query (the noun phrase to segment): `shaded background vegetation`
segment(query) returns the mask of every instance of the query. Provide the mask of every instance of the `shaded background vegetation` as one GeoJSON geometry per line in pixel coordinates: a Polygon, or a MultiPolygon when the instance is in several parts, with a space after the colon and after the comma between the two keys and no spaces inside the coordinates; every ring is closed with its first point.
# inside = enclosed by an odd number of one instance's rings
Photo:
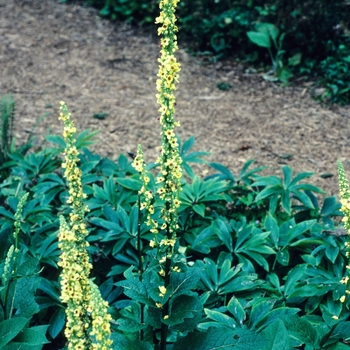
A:
{"type": "MultiPolygon", "coordinates": [[[[197,54],[211,55],[212,59],[216,60],[221,58],[232,57],[248,63],[256,68],[265,67],[271,64],[267,50],[252,43],[247,36],[247,32],[256,30],[261,23],[272,23],[279,31],[278,40],[280,44],[279,54],[283,63],[296,78],[302,76],[315,80],[326,89],[319,98],[346,105],[350,99],[350,78],[349,67],[350,61],[349,34],[350,2],[342,0],[329,1],[325,0],[251,0],[247,1],[237,0],[192,0],[194,1],[180,1],[178,11],[179,36],[187,43],[188,49],[197,54]],[[293,64],[286,58],[301,54],[300,63],[293,64]]],[[[158,12],[158,0],[81,0],[82,5],[100,8],[100,15],[118,21],[125,21],[137,25],[152,25],[158,12]]]]}

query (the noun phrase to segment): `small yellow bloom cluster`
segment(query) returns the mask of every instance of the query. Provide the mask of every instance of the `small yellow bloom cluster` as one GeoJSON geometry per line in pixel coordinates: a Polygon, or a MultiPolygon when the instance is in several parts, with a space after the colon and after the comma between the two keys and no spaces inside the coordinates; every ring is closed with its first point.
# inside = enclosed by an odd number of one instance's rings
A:
{"type": "Polygon", "coordinates": [[[158,287],[160,292],[159,296],[164,297],[167,291],[166,287],[162,286],[160,286],[158,287]]]}
{"type": "Polygon", "coordinates": [[[89,334],[96,337],[97,343],[93,344],[92,349],[97,350],[107,350],[111,348],[112,342],[110,338],[111,331],[110,328],[110,322],[112,318],[107,312],[108,303],[102,299],[100,292],[98,288],[95,284],[90,281],[91,295],[92,293],[90,310],[93,321],[92,322],[92,332],[89,334]]]}
{"type": "Polygon", "coordinates": [[[153,205],[154,197],[152,192],[147,189],[147,184],[149,183],[150,179],[147,173],[145,168],[146,166],[141,145],[138,145],[138,149],[132,165],[140,174],[140,178],[143,184],[141,188],[138,192],[140,196],[143,196],[143,200],[140,206],[140,210],[147,209],[147,219],[146,224],[151,227],[151,232],[157,235],[158,231],[158,223],[151,217],[154,213],[154,209],[153,205]]]}
{"type": "Polygon", "coordinates": [[[349,184],[346,175],[345,171],[341,162],[338,160],[338,174],[340,193],[341,200],[340,201],[342,205],[340,209],[344,215],[342,220],[344,224],[344,228],[348,231],[348,241],[344,244],[347,249],[346,255],[348,259],[348,263],[346,269],[347,276],[342,278],[340,283],[345,285],[345,293],[340,299],[341,303],[345,303],[347,300],[350,293],[350,257],[349,253],[350,239],[350,193],[349,184]]]}
{"type": "MultiPolygon", "coordinates": [[[[89,348],[100,349],[110,349],[110,343],[109,336],[99,331],[94,322],[96,322],[95,315],[100,321],[102,311],[106,312],[104,303],[102,309],[99,303],[95,306],[95,301],[99,299],[94,295],[89,277],[92,266],[89,261],[86,238],[88,232],[85,222],[85,213],[88,209],[83,200],[86,196],[83,192],[81,180],[81,171],[77,165],[79,159],[74,137],[76,130],[73,123],[70,119],[70,115],[64,102],[61,102],[61,109],[60,118],[64,123],[64,130],[63,135],[66,142],[66,148],[64,154],[65,160],[62,166],[65,170],[64,174],[68,182],[69,191],[69,197],[66,203],[70,204],[72,211],[69,218],[69,224],[61,215],[60,219],[59,246],[61,250],[60,260],[58,264],[62,268],[61,277],[61,298],[62,302],[67,303],[66,313],[67,319],[65,331],[65,335],[68,340],[68,349],[85,349],[89,348]],[[94,345],[90,333],[91,328],[98,342],[94,345]],[[104,337],[103,340],[99,338],[102,333],[104,337]]],[[[102,317],[102,323],[106,328],[106,332],[110,335],[110,329],[104,324],[110,320],[107,314],[102,317]]]]}

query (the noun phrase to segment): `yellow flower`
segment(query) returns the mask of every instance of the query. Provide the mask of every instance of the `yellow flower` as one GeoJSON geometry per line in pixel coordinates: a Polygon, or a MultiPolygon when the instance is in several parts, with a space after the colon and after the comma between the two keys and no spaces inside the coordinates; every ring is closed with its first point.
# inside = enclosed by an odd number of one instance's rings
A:
{"type": "Polygon", "coordinates": [[[159,287],[160,294],[158,295],[163,296],[165,295],[167,291],[165,287],[163,286],[159,286],[158,289],[159,287]]]}

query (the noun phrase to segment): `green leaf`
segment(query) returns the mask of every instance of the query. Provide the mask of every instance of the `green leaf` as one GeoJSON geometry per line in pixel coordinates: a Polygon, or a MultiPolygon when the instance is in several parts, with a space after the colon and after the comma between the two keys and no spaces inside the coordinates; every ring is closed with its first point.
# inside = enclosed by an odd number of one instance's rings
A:
{"type": "Polygon", "coordinates": [[[229,169],[220,163],[218,163],[212,162],[208,164],[214,169],[217,170],[221,173],[220,175],[224,175],[223,176],[219,176],[219,173],[214,175],[218,175],[220,179],[231,180],[229,181],[236,182],[235,176],[232,173],[229,169]]]}
{"type": "Polygon", "coordinates": [[[340,251],[341,250],[337,247],[328,246],[326,250],[326,255],[329,260],[334,264],[336,259],[337,258],[340,251]]]}
{"type": "Polygon", "coordinates": [[[348,322],[339,322],[336,326],[333,333],[332,334],[331,339],[346,339],[350,337],[350,321],[346,321],[348,322]]]}
{"type": "Polygon", "coordinates": [[[226,246],[231,253],[233,250],[233,243],[231,234],[230,229],[230,225],[226,224],[222,219],[218,218],[212,224],[212,228],[215,233],[226,246]]]}
{"type": "Polygon", "coordinates": [[[283,189],[283,186],[280,178],[274,175],[270,175],[270,176],[259,177],[258,180],[251,185],[252,187],[261,186],[269,186],[280,185],[283,189]]]}
{"type": "Polygon", "coordinates": [[[118,217],[120,220],[123,228],[128,232],[130,232],[130,219],[128,215],[122,206],[118,205],[117,209],[117,213],[118,217]]]}
{"type": "Polygon", "coordinates": [[[13,340],[13,342],[24,343],[25,345],[34,346],[39,346],[39,347],[45,344],[49,343],[45,335],[48,327],[48,325],[42,325],[44,326],[39,326],[28,328],[23,329],[13,340]]]}
{"type": "Polygon", "coordinates": [[[294,226],[288,233],[286,239],[287,237],[287,244],[293,240],[295,238],[299,236],[311,228],[316,222],[316,220],[307,220],[302,222],[301,222],[294,226]]]}
{"type": "Polygon", "coordinates": [[[204,204],[202,203],[200,204],[196,204],[192,207],[194,211],[198,214],[203,217],[205,217],[205,208],[206,208],[204,204]]]}
{"type": "Polygon", "coordinates": [[[316,345],[317,332],[310,322],[302,319],[297,316],[290,316],[292,317],[284,318],[284,322],[288,332],[291,338],[294,339],[303,344],[314,346],[316,345]]]}
{"type": "Polygon", "coordinates": [[[341,205],[338,201],[335,195],[331,197],[329,197],[325,198],[321,211],[321,215],[326,216],[328,216],[340,209],[341,205]]]}
{"type": "Polygon", "coordinates": [[[286,190],[282,192],[281,197],[281,203],[284,210],[284,211],[290,215],[291,213],[291,207],[290,194],[289,190],[286,190]]]}
{"type": "Polygon", "coordinates": [[[285,250],[281,250],[276,253],[276,258],[279,263],[283,266],[287,266],[289,265],[290,255],[288,250],[286,248],[285,250]]]}
{"type": "Polygon", "coordinates": [[[273,307],[274,306],[275,300],[262,300],[257,303],[253,304],[249,319],[250,329],[254,329],[257,324],[262,320],[273,307]]]}
{"type": "Polygon", "coordinates": [[[238,323],[242,326],[246,318],[246,315],[244,309],[238,300],[234,295],[230,300],[227,306],[227,308],[234,317],[238,323]]]}
{"type": "Polygon", "coordinates": [[[221,324],[222,325],[226,325],[226,326],[235,328],[237,325],[235,320],[231,317],[227,315],[217,311],[208,309],[204,309],[204,311],[208,318],[217,322],[221,324]]]}
{"type": "Polygon", "coordinates": [[[149,294],[150,290],[153,286],[148,283],[139,281],[136,279],[127,279],[129,280],[124,280],[116,283],[115,285],[119,286],[124,288],[124,294],[131,298],[133,301],[153,306],[155,305],[153,301],[150,299],[149,294]]]}
{"type": "Polygon", "coordinates": [[[206,332],[193,332],[184,337],[179,339],[174,345],[173,350],[195,349],[196,350],[211,350],[228,349],[242,350],[261,349],[265,347],[268,342],[260,335],[248,330],[233,330],[227,327],[219,328],[210,327],[206,332]]]}
{"type": "Polygon", "coordinates": [[[256,288],[259,284],[263,283],[262,282],[258,280],[258,276],[253,273],[245,275],[241,276],[235,278],[226,284],[220,287],[218,291],[221,294],[233,293],[245,290],[256,288]]]}
{"type": "Polygon", "coordinates": [[[172,298],[170,303],[170,307],[169,316],[167,319],[163,319],[162,322],[170,326],[181,324],[186,318],[192,318],[197,317],[199,322],[202,315],[203,305],[199,300],[197,296],[180,295],[172,298]]]}
{"type": "Polygon", "coordinates": [[[65,318],[66,320],[65,314],[65,310],[61,308],[58,308],[53,314],[50,319],[50,324],[48,330],[49,334],[54,340],[57,336],[62,330],[65,324],[65,318]]]}
{"type": "Polygon", "coordinates": [[[17,278],[15,281],[15,286],[9,295],[9,299],[12,299],[13,307],[18,309],[17,313],[24,317],[30,317],[39,311],[39,307],[35,300],[34,295],[40,283],[41,278],[36,274],[38,271],[38,265],[39,261],[35,258],[29,258],[22,264],[20,266],[17,271],[17,278]]]}
{"type": "Polygon", "coordinates": [[[188,293],[191,289],[195,289],[200,278],[197,268],[193,267],[189,269],[188,269],[184,272],[171,272],[170,277],[170,282],[174,287],[174,292],[173,296],[175,295],[184,294],[188,293]]]}
{"type": "Polygon", "coordinates": [[[264,349],[269,350],[289,350],[291,349],[291,345],[289,335],[286,328],[284,324],[281,320],[277,320],[261,332],[261,336],[262,334],[266,340],[267,339],[269,342],[268,346],[264,349]]]}
{"type": "Polygon", "coordinates": [[[277,72],[276,70],[276,75],[280,81],[284,82],[285,84],[288,80],[288,79],[292,77],[293,75],[289,68],[287,67],[278,67],[277,72]]]}
{"type": "Polygon", "coordinates": [[[287,280],[284,287],[284,291],[285,297],[289,295],[294,291],[297,281],[304,275],[307,268],[307,264],[301,264],[303,265],[298,265],[290,271],[289,272],[287,276],[287,280]]]}
{"type": "Polygon", "coordinates": [[[277,320],[287,318],[295,315],[301,310],[297,308],[280,307],[272,310],[259,322],[259,327],[258,331],[263,327],[265,327],[273,323],[277,320]]]}
{"type": "Polygon", "coordinates": [[[301,53],[297,53],[295,54],[291,57],[288,60],[288,65],[291,66],[295,66],[299,64],[300,64],[302,56],[302,54],[301,53]]]}
{"type": "Polygon", "coordinates": [[[222,264],[218,283],[220,285],[222,285],[226,283],[231,280],[234,276],[238,274],[240,270],[240,265],[237,265],[236,268],[231,268],[231,262],[229,259],[225,259],[223,263],[222,264]]]}
{"type": "Polygon", "coordinates": [[[301,172],[296,175],[291,182],[289,188],[293,187],[300,181],[306,178],[312,177],[311,176],[315,173],[313,172],[301,172]]]}
{"type": "Polygon", "coordinates": [[[268,48],[272,47],[271,46],[270,36],[267,34],[262,32],[258,32],[248,31],[247,34],[248,38],[255,44],[262,47],[268,48]]]}
{"type": "Polygon", "coordinates": [[[130,178],[123,178],[119,177],[115,179],[118,183],[119,184],[124,187],[131,190],[138,191],[140,190],[142,186],[142,182],[139,180],[134,179],[130,178]]]}
{"type": "Polygon", "coordinates": [[[279,237],[279,228],[276,219],[269,213],[268,213],[265,219],[265,226],[266,230],[270,232],[270,236],[276,248],[278,247],[279,237]]]}
{"type": "Polygon", "coordinates": [[[60,136],[56,135],[46,135],[45,138],[46,140],[59,146],[60,148],[64,149],[66,146],[64,139],[60,136]]]}
{"type": "Polygon", "coordinates": [[[195,143],[195,139],[193,135],[191,135],[183,144],[181,148],[181,157],[187,153],[193,146],[195,143]]]}
{"type": "MultiPolygon", "coordinates": [[[[258,23],[257,26],[257,30],[260,32],[265,33],[271,37],[275,42],[277,38],[279,33],[279,32],[278,28],[273,24],[269,23],[258,23]]],[[[281,36],[283,41],[283,39],[284,33],[281,36]]],[[[281,41],[281,38],[280,39],[281,41]]]]}
{"type": "Polygon", "coordinates": [[[2,207],[0,207],[0,215],[2,215],[13,220],[15,220],[14,215],[10,212],[6,210],[2,207]]]}
{"type": "Polygon", "coordinates": [[[288,166],[284,166],[282,169],[284,176],[284,187],[285,189],[289,188],[290,182],[291,184],[292,174],[292,169],[288,166]]]}
{"type": "Polygon", "coordinates": [[[255,199],[255,202],[257,202],[261,200],[270,196],[278,195],[283,193],[283,188],[280,184],[276,184],[278,185],[275,185],[267,187],[260,192],[258,194],[255,199]]]}
{"type": "Polygon", "coordinates": [[[115,350],[152,350],[155,348],[150,343],[136,339],[130,339],[126,337],[126,336],[117,332],[112,332],[111,338],[113,341],[112,349],[115,350]]]}
{"type": "Polygon", "coordinates": [[[15,317],[10,319],[4,320],[0,323],[0,348],[4,347],[7,344],[13,339],[15,338],[18,333],[22,330],[30,319],[30,318],[19,317],[15,317]]]}

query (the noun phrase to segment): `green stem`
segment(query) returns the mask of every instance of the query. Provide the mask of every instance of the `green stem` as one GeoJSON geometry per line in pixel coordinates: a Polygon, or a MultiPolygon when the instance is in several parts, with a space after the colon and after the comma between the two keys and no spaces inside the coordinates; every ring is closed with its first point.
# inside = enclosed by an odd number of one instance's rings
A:
{"type": "MultiPolygon", "coordinates": [[[[167,257],[170,255],[172,256],[172,248],[170,247],[169,247],[166,253],[167,254],[165,264],[165,270],[164,285],[166,289],[170,283],[170,277],[171,267],[172,257],[171,258],[167,257]]],[[[166,350],[166,345],[168,329],[168,325],[164,323],[162,323],[161,334],[161,340],[160,349],[162,350],[166,350]]],[[[166,303],[163,305],[162,314],[162,318],[163,318],[169,314],[169,298],[166,303]]],[[[169,227],[167,227],[167,236],[170,240],[172,236],[169,230],[169,227]]]]}
{"type": "MultiPolygon", "coordinates": [[[[141,242],[141,212],[140,208],[141,204],[140,195],[138,195],[138,228],[137,241],[137,245],[139,264],[138,269],[139,277],[139,281],[142,282],[143,276],[143,263],[142,259],[141,242]]],[[[141,326],[144,322],[144,307],[145,305],[141,303],[141,313],[140,318],[141,326]]],[[[140,340],[143,340],[144,336],[144,332],[142,328],[140,331],[140,340]]]]}

